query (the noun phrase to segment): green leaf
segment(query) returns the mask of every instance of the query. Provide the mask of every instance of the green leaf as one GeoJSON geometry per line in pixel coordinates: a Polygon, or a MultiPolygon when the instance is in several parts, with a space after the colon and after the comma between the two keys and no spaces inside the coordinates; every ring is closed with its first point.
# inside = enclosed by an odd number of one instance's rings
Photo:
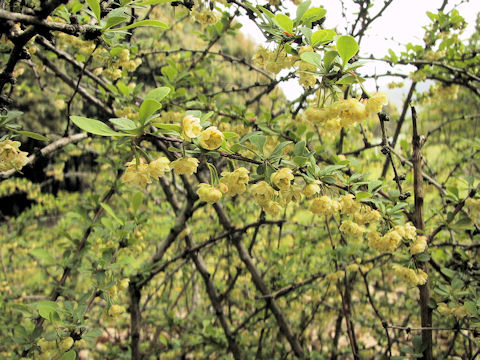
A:
{"type": "Polygon", "coordinates": [[[81,129],[85,131],[96,135],[105,136],[131,136],[131,135],[114,131],[112,129],[102,122],[97,120],[80,116],[70,116],[71,121],[77,126],[81,129]]]}
{"type": "Polygon", "coordinates": [[[143,201],[143,196],[142,192],[138,191],[133,195],[132,202],[132,206],[135,214],[136,213],[137,213],[139,208],[143,201]]]}
{"type": "Polygon", "coordinates": [[[344,85],[348,85],[364,81],[364,79],[358,76],[354,76],[350,74],[347,74],[345,75],[337,81],[336,80],[336,84],[344,85]]]}
{"type": "Polygon", "coordinates": [[[239,138],[239,135],[237,133],[233,132],[223,132],[223,134],[225,138],[225,140],[230,140],[232,139],[239,138]]]}
{"type": "Polygon", "coordinates": [[[415,259],[420,262],[428,262],[430,259],[430,255],[427,253],[422,253],[415,255],[415,259]]]}
{"type": "Polygon", "coordinates": [[[355,194],[356,199],[360,201],[360,200],[370,198],[372,195],[370,193],[362,191],[359,192],[355,194]]]}
{"type": "Polygon", "coordinates": [[[98,0],[86,0],[86,2],[94,14],[99,23],[100,21],[101,17],[101,12],[100,5],[98,0]]]}
{"type": "Polygon", "coordinates": [[[56,312],[58,308],[58,304],[52,301],[45,300],[36,304],[37,309],[39,313],[39,315],[48,320],[50,318],[50,314],[54,313],[56,312]]]}
{"type": "Polygon", "coordinates": [[[294,145],[293,152],[294,155],[301,156],[306,152],[306,142],[303,140],[300,141],[294,145]]]}
{"type": "Polygon", "coordinates": [[[306,27],[302,27],[298,29],[303,33],[303,34],[305,37],[307,43],[312,45],[312,33],[311,29],[310,29],[306,27]]]}
{"type": "Polygon", "coordinates": [[[301,21],[305,23],[306,22],[313,22],[318,20],[324,17],[326,13],[326,9],[318,7],[314,7],[309,9],[303,14],[301,21]]]}
{"type": "Polygon", "coordinates": [[[174,1],[175,0],[145,0],[135,5],[139,6],[154,5],[166,3],[174,1]]]}
{"type": "Polygon", "coordinates": [[[317,67],[317,68],[321,67],[321,65],[322,59],[320,55],[314,52],[305,52],[300,55],[300,58],[304,61],[317,67]]]}
{"type": "Polygon", "coordinates": [[[118,127],[119,129],[124,130],[134,130],[138,127],[137,126],[134,121],[131,120],[127,118],[113,118],[108,120],[110,121],[110,122],[118,127]]]}
{"type": "Polygon", "coordinates": [[[257,135],[255,134],[249,138],[250,142],[262,153],[263,153],[263,149],[267,139],[267,137],[263,135],[257,135]]]}
{"type": "Polygon", "coordinates": [[[73,350],[69,350],[68,352],[64,353],[60,359],[61,360],[75,360],[76,358],[76,352],[73,350]]]}
{"type": "Polygon", "coordinates": [[[358,48],[358,43],[356,41],[352,36],[345,35],[340,37],[339,37],[336,44],[337,50],[339,54],[343,61],[343,65],[344,65],[357,53],[359,46],[358,48]]]}
{"type": "Polygon", "coordinates": [[[170,88],[168,87],[160,87],[150,91],[146,96],[145,99],[151,99],[156,101],[159,102],[165,98],[170,92],[170,88]]]}
{"type": "Polygon", "coordinates": [[[166,87],[161,87],[150,91],[145,98],[140,107],[139,112],[139,118],[141,123],[144,124],[149,117],[159,109],[162,107],[160,101],[164,99],[170,92],[170,88],[166,87]]]}
{"type": "Polygon", "coordinates": [[[123,22],[127,20],[129,18],[125,16],[109,16],[103,29],[105,30],[110,28],[123,22]]]}
{"type": "Polygon", "coordinates": [[[170,124],[158,123],[154,123],[154,127],[155,125],[157,128],[180,134],[182,131],[182,129],[180,125],[176,124],[170,124]]]}
{"type": "Polygon", "coordinates": [[[121,30],[126,30],[142,26],[147,26],[156,27],[164,29],[168,29],[169,27],[168,25],[160,21],[156,20],[143,20],[138,22],[137,22],[130,25],[118,28],[113,29],[111,29],[116,31],[121,30]]]}
{"type": "Polygon", "coordinates": [[[100,204],[105,211],[117,221],[120,225],[124,225],[125,224],[124,221],[117,217],[117,216],[113,210],[108,204],[104,203],[100,203],[100,204]]]}
{"type": "Polygon", "coordinates": [[[275,156],[281,155],[284,148],[292,143],[292,141],[286,141],[277,145],[270,155],[270,157],[275,156]]]}
{"type": "Polygon", "coordinates": [[[296,21],[300,21],[305,13],[308,9],[312,1],[308,0],[303,2],[299,5],[298,6],[296,12],[296,21]]]}
{"type": "Polygon", "coordinates": [[[49,141],[49,139],[43,135],[28,131],[14,130],[17,133],[34,139],[44,141],[49,141]]]}
{"type": "Polygon", "coordinates": [[[284,31],[289,33],[292,34],[293,30],[293,21],[287,16],[283,14],[277,14],[274,19],[278,24],[284,31]]]}
{"type": "Polygon", "coordinates": [[[316,46],[318,44],[324,44],[329,42],[333,40],[333,39],[336,35],[336,31],[328,29],[323,29],[317,31],[312,34],[312,46],[316,46]]]}
{"type": "Polygon", "coordinates": [[[44,249],[40,248],[38,248],[31,250],[30,253],[33,256],[46,263],[50,263],[54,262],[54,258],[52,254],[48,251],[44,249]]]}
{"type": "Polygon", "coordinates": [[[333,62],[338,55],[337,51],[330,50],[332,51],[328,51],[325,53],[323,61],[325,69],[327,72],[329,71],[333,62]]]}
{"type": "Polygon", "coordinates": [[[443,269],[442,267],[440,271],[445,275],[450,278],[453,278],[456,274],[456,272],[450,269],[444,267],[443,269]]]}

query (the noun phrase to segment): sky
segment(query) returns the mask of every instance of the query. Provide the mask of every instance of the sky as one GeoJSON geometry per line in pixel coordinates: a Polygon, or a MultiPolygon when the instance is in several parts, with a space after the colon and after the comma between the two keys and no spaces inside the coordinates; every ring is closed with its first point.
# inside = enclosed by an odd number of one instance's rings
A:
{"type": "MultiPolygon", "coordinates": [[[[430,11],[436,13],[444,0],[394,0],[392,4],[386,9],[382,16],[373,22],[367,33],[369,35],[363,39],[360,48],[360,57],[368,57],[371,53],[377,58],[382,58],[387,54],[389,48],[397,52],[404,49],[406,43],[423,44],[422,38],[424,33],[423,27],[428,23],[429,19],[425,12],[430,11]]],[[[345,27],[348,21],[343,18],[340,0],[311,0],[311,6],[321,6],[327,9],[326,20],[324,24],[325,28],[336,29],[338,34],[345,33],[345,27]]],[[[473,33],[476,15],[480,10],[480,0],[470,0],[456,7],[462,16],[466,19],[468,26],[462,37],[467,38],[473,33]]],[[[259,44],[266,45],[263,36],[257,27],[246,17],[242,17],[243,33],[259,44]]],[[[370,61],[362,67],[361,72],[366,74],[383,73],[391,69],[386,63],[375,61],[370,61]]],[[[288,99],[295,99],[303,91],[295,79],[281,85],[288,99]]],[[[394,103],[400,103],[405,90],[397,89],[389,93],[394,103]]],[[[387,77],[379,79],[378,83],[380,90],[387,91],[386,85],[390,82],[396,80],[397,82],[402,80],[387,77]]],[[[358,11],[358,6],[350,5],[346,13],[350,15],[350,19],[354,19],[354,12],[358,11]]],[[[373,80],[367,80],[364,85],[368,91],[375,91],[375,84],[373,80]]],[[[288,5],[288,11],[294,16],[297,7],[288,1],[283,2],[288,5]]],[[[375,14],[377,9],[383,4],[384,0],[374,0],[374,6],[371,10],[375,14]]],[[[446,11],[450,11],[459,0],[450,0],[450,4],[446,6],[446,11]]],[[[345,4],[352,4],[351,0],[344,0],[345,4]]],[[[423,89],[429,88],[424,83],[423,89]]]]}

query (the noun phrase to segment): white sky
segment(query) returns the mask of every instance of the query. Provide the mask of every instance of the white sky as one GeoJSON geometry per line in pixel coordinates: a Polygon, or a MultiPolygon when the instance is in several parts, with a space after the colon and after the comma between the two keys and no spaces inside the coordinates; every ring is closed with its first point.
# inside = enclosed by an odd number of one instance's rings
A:
{"type": "MultiPolygon", "coordinates": [[[[377,58],[381,58],[387,54],[389,47],[396,52],[406,49],[404,45],[410,42],[414,44],[423,44],[422,38],[424,34],[423,27],[430,21],[425,12],[429,11],[436,13],[443,1],[439,0],[394,0],[381,17],[374,21],[367,32],[368,36],[363,38],[360,48],[360,56],[366,57],[372,54],[377,58]]],[[[350,24],[355,17],[354,13],[358,10],[358,6],[350,5],[346,12],[350,19],[344,19],[342,15],[340,0],[312,0],[311,6],[322,6],[327,9],[326,20],[324,24],[325,28],[335,28],[339,34],[346,33],[345,28],[346,24],[350,24]]],[[[480,0],[472,0],[457,7],[458,11],[467,21],[468,27],[462,37],[467,39],[473,32],[476,16],[480,9],[480,0]]],[[[246,16],[239,20],[243,23],[242,32],[259,44],[266,44],[260,31],[246,16]]],[[[372,61],[361,68],[360,72],[370,74],[375,73],[379,74],[384,73],[390,68],[387,64],[376,61],[372,61]]],[[[281,86],[288,99],[295,99],[303,91],[295,79],[281,86]]],[[[382,78],[377,82],[381,90],[385,90],[387,83],[391,82],[393,78],[382,78]]],[[[293,18],[296,11],[296,6],[284,0],[293,18]]],[[[375,84],[372,80],[365,83],[367,90],[375,91],[375,84]]],[[[380,8],[384,1],[376,0],[371,13],[376,14],[375,9],[380,8]]],[[[450,11],[458,0],[451,0],[445,11],[450,11]]],[[[401,93],[397,89],[394,103],[400,101],[401,93]]],[[[349,0],[344,3],[353,4],[349,0]]]]}

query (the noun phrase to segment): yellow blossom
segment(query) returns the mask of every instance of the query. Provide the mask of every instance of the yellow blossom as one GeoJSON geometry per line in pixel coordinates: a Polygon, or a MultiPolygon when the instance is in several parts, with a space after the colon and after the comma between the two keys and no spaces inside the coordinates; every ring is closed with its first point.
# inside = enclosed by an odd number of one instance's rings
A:
{"type": "Polygon", "coordinates": [[[73,346],[74,342],[74,341],[72,337],[67,337],[60,342],[58,346],[60,350],[60,351],[65,352],[67,351],[73,346]]]}
{"type": "Polygon", "coordinates": [[[19,148],[21,144],[19,141],[5,140],[0,143],[0,172],[7,171],[11,169],[19,170],[26,164],[28,160],[26,152],[22,152],[19,148]]]}
{"type": "Polygon", "coordinates": [[[282,210],[282,207],[278,202],[274,201],[269,201],[263,208],[267,214],[269,214],[273,216],[277,216],[282,210]]]}
{"type": "Polygon", "coordinates": [[[428,279],[428,275],[420,269],[415,270],[407,268],[402,266],[396,265],[394,269],[396,276],[402,281],[410,285],[415,286],[420,285],[424,285],[428,279]]]}
{"type": "Polygon", "coordinates": [[[417,236],[412,244],[411,243],[410,250],[410,254],[413,255],[417,254],[422,253],[424,252],[427,246],[427,240],[426,236],[417,236]]]}
{"type": "Polygon", "coordinates": [[[361,121],[366,117],[365,105],[355,98],[349,98],[351,99],[341,100],[331,105],[331,109],[341,120],[341,126],[345,127],[361,121]]]}
{"type": "Polygon", "coordinates": [[[112,305],[108,311],[108,315],[112,317],[114,317],[120,315],[125,312],[125,307],[120,305],[112,305]]]}
{"type": "Polygon", "coordinates": [[[123,182],[128,186],[135,186],[141,188],[145,188],[147,184],[151,182],[150,170],[148,165],[141,160],[138,164],[133,160],[133,161],[126,163],[127,167],[122,177],[123,182]]]}
{"type": "Polygon", "coordinates": [[[276,171],[276,172],[271,175],[270,179],[275,186],[282,190],[286,190],[290,188],[291,182],[294,178],[294,175],[292,174],[292,170],[288,168],[283,168],[276,171]]]}
{"type": "Polygon", "coordinates": [[[374,114],[381,112],[384,105],[385,105],[389,102],[385,93],[380,92],[375,94],[367,100],[367,102],[365,106],[365,111],[368,113],[376,113],[374,114]]]}
{"type": "Polygon", "coordinates": [[[365,228],[349,220],[347,220],[342,223],[339,229],[343,232],[349,235],[354,236],[360,236],[365,232],[365,228]]]}
{"type": "Polygon", "coordinates": [[[249,180],[249,172],[245,167],[241,167],[236,169],[232,172],[222,172],[221,176],[223,176],[220,180],[221,183],[225,184],[228,188],[226,195],[233,196],[244,193],[246,190],[246,186],[249,180]]]}
{"type": "Polygon", "coordinates": [[[172,162],[170,165],[175,173],[179,175],[191,175],[197,171],[199,160],[195,158],[181,158],[172,162]]]}
{"type": "Polygon", "coordinates": [[[200,119],[197,117],[192,116],[194,115],[187,115],[183,118],[182,127],[182,135],[185,140],[188,141],[199,136],[202,130],[202,126],[200,124],[200,119]]]}
{"type": "Polygon", "coordinates": [[[209,150],[214,150],[221,146],[222,142],[224,141],[224,137],[223,133],[218,130],[216,126],[211,126],[201,132],[199,136],[199,141],[202,148],[209,150]]]}
{"type": "Polygon", "coordinates": [[[129,285],[129,279],[127,278],[125,278],[121,280],[118,285],[118,289],[121,291],[123,291],[127,289],[129,285]]]}
{"type": "Polygon", "coordinates": [[[218,201],[222,198],[222,193],[219,189],[215,188],[211,185],[206,183],[200,183],[197,191],[197,195],[198,195],[201,201],[204,201],[210,204],[212,204],[218,201]]]}
{"type": "Polygon", "coordinates": [[[362,224],[379,222],[381,219],[381,214],[376,210],[371,209],[366,207],[363,207],[360,211],[355,213],[354,216],[357,223],[362,224]]]}
{"type": "Polygon", "coordinates": [[[158,158],[153,161],[148,165],[150,173],[150,175],[154,178],[158,178],[162,176],[164,176],[165,172],[170,171],[170,166],[169,168],[170,161],[165,157],[163,156],[158,158]]]}
{"type": "Polygon", "coordinates": [[[341,195],[340,200],[341,208],[343,213],[348,214],[354,214],[358,212],[360,210],[361,204],[357,202],[352,194],[341,195]]]}
{"type": "Polygon", "coordinates": [[[332,199],[325,195],[318,198],[315,198],[312,202],[309,209],[312,213],[319,215],[325,215],[329,216],[334,215],[340,211],[340,203],[336,200],[332,199]]]}
{"type": "Polygon", "coordinates": [[[260,204],[264,204],[268,203],[268,201],[272,200],[274,195],[274,190],[268,183],[264,181],[261,181],[251,186],[251,191],[256,201],[260,204]]]}
{"type": "Polygon", "coordinates": [[[319,193],[320,191],[320,187],[318,184],[314,183],[308,183],[303,190],[303,194],[307,197],[309,197],[314,196],[314,195],[319,193]]]}

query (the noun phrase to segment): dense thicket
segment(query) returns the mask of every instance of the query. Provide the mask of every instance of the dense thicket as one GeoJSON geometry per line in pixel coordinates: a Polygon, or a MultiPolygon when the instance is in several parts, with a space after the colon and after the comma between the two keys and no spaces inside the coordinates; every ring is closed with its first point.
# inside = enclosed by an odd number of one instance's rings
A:
{"type": "Polygon", "coordinates": [[[366,61],[382,61],[392,68],[384,74],[367,75],[362,71],[362,42],[375,20],[387,13],[394,0],[341,2],[349,22],[346,29],[324,27],[328,11],[314,2],[186,1],[145,0],[97,1],[4,1],[0,1],[0,266],[0,357],[7,359],[292,359],[476,358],[480,354],[479,175],[480,62],[478,33],[464,35],[466,24],[456,7],[463,2],[433,1],[422,44],[405,44],[405,51],[366,61]],[[387,97],[364,84],[365,78],[397,77],[389,86],[404,88],[404,103],[397,109],[387,97]],[[239,16],[256,24],[270,44],[266,48],[256,46],[242,34],[239,16]],[[304,91],[289,102],[278,85],[297,78],[304,91]],[[429,91],[416,92],[422,82],[432,85],[429,91]],[[295,12],[286,11],[295,2],[295,12]]]}

